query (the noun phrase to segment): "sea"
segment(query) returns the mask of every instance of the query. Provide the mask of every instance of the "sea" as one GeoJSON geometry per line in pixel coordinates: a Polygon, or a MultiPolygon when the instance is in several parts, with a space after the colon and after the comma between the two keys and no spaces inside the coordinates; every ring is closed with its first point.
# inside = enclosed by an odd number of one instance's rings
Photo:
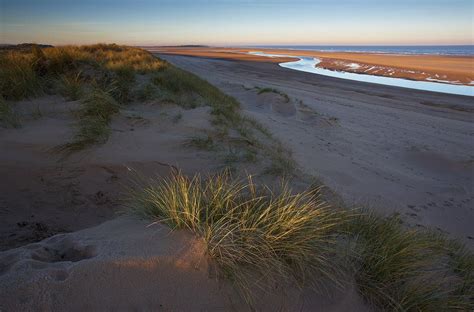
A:
{"type": "MultiPolygon", "coordinates": [[[[337,71],[320,68],[316,66],[320,61],[318,58],[303,56],[297,56],[297,51],[295,51],[295,55],[285,54],[285,56],[298,58],[298,61],[293,61],[280,63],[279,66],[295,70],[343,79],[367,82],[378,84],[395,86],[405,88],[453,94],[470,96],[474,96],[474,85],[465,85],[442,83],[430,81],[420,81],[389,77],[354,73],[341,71],[337,71]]],[[[250,54],[270,57],[281,56],[283,55],[268,54],[264,52],[253,51],[248,53],[250,54]]],[[[394,52],[386,52],[390,54],[394,52]]]]}
{"type": "Polygon", "coordinates": [[[354,45],[257,45],[253,46],[247,46],[253,48],[286,49],[303,50],[327,52],[367,52],[376,53],[399,54],[416,54],[439,55],[474,56],[474,45],[439,45],[433,46],[423,45],[419,46],[409,45],[369,45],[362,45],[358,46],[354,45]]]}

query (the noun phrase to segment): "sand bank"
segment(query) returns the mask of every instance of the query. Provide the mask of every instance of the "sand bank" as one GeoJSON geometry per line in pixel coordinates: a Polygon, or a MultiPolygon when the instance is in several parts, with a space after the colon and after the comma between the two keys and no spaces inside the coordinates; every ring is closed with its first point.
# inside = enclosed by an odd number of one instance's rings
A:
{"type": "MultiPolygon", "coordinates": [[[[474,86],[445,83],[439,83],[438,81],[428,80],[414,80],[410,79],[396,78],[389,76],[385,76],[357,73],[344,70],[332,70],[319,67],[321,60],[313,57],[299,57],[299,61],[294,61],[279,63],[280,66],[285,68],[322,75],[331,77],[379,84],[413,89],[452,94],[470,96],[474,96],[474,86]]],[[[257,55],[266,56],[270,58],[278,57],[278,55],[272,54],[267,54],[263,52],[249,52],[250,54],[257,55]]],[[[349,63],[347,67],[356,69],[360,67],[360,65],[356,63],[349,63]]]]}
{"type": "MultiPolygon", "coordinates": [[[[403,55],[345,52],[325,52],[294,50],[274,49],[252,49],[230,48],[147,48],[151,51],[169,54],[174,54],[205,57],[241,60],[272,62],[284,62],[281,58],[263,59],[256,56],[248,57],[246,53],[254,51],[260,51],[270,54],[293,55],[315,57],[321,60],[317,67],[355,73],[423,81],[433,81],[454,84],[471,85],[474,80],[474,57],[464,56],[418,55],[403,55]]],[[[285,61],[290,61],[287,56],[285,61]]]]}

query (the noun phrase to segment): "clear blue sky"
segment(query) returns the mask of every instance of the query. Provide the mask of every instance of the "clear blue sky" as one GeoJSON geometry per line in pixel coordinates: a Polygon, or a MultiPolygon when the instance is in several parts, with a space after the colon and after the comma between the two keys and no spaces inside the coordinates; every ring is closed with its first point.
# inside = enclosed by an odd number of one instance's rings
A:
{"type": "Polygon", "coordinates": [[[58,44],[105,42],[114,42],[128,44],[166,45],[181,44],[238,45],[253,44],[473,44],[473,21],[474,9],[472,0],[296,0],[190,0],[6,0],[0,0],[0,43],[32,42],[58,44]]]}

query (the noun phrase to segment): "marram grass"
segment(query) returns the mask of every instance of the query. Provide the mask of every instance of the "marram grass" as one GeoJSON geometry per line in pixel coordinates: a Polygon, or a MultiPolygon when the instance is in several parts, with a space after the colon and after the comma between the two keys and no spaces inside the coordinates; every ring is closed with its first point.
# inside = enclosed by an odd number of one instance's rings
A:
{"type": "Polygon", "coordinates": [[[340,283],[342,272],[337,267],[334,253],[339,225],[346,219],[345,215],[332,209],[320,199],[319,190],[314,190],[292,195],[287,185],[283,185],[278,194],[267,188],[258,189],[250,177],[245,180],[234,180],[228,172],[203,179],[199,176],[189,178],[179,173],[163,180],[151,181],[145,188],[134,193],[133,207],[141,213],[153,220],[163,222],[175,229],[188,229],[205,241],[208,254],[218,264],[221,273],[235,282],[244,296],[251,301],[251,287],[270,288],[277,282],[290,282],[302,286],[312,282],[314,287],[324,287],[323,283],[313,283],[317,280],[340,283]]]}
{"type": "Polygon", "coordinates": [[[134,210],[154,221],[164,223],[174,229],[187,229],[204,240],[209,256],[217,265],[222,276],[231,280],[247,301],[252,304],[256,288],[271,292],[276,284],[310,287],[319,291],[326,290],[335,286],[340,288],[355,282],[360,295],[370,304],[382,311],[472,311],[474,306],[473,287],[473,255],[460,243],[449,240],[438,234],[404,227],[397,218],[384,219],[367,212],[350,212],[332,207],[322,200],[318,189],[312,189],[299,193],[293,193],[285,183],[277,190],[257,186],[250,177],[243,180],[234,180],[227,171],[204,179],[197,175],[190,178],[176,172],[167,178],[139,183],[133,193],[131,204],[134,210]]]}
{"type": "Polygon", "coordinates": [[[26,51],[12,50],[0,53],[0,91],[3,97],[8,100],[18,100],[39,95],[48,90],[48,80],[58,80],[62,84],[66,83],[67,90],[79,73],[83,72],[85,77],[91,80],[101,76],[109,77],[113,72],[112,79],[117,84],[122,83],[132,84],[136,72],[144,74],[157,72],[170,65],[166,62],[162,61],[143,49],[112,44],[98,44],[86,46],[69,46],[45,48],[35,47],[26,51]]]}
{"type": "Polygon", "coordinates": [[[119,105],[110,93],[101,89],[94,89],[83,101],[81,109],[77,113],[78,120],[77,127],[77,132],[71,142],[61,145],[56,149],[67,154],[82,150],[92,145],[106,142],[110,134],[109,124],[113,115],[119,112],[119,105]]]}

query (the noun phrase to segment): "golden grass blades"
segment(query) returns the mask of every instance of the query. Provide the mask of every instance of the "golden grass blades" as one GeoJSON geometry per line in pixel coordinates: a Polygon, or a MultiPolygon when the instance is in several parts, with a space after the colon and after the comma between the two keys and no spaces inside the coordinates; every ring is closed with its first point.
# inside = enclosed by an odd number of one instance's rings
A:
{"type": "Polygon", "coordinates": [[[113,115],[119,111],[119,105],[109,93],[101,89],[96,88],[90,93],[88,97],[84,99],[81,107],[77,114],[79,120],[77,125],[78,131],[74,137],[72,142],[64,144],[56,148],[59,151],[65,153],[66,156],[73,152],[75,152],[86,148],[94,144],[98,144],[106,142],[110,134],[109,123],[113,115]]]}
{"type": "MultiPolygon", "coordinates": [[[[469,279],[456,273],[456,266],[449,262],[449,255],[445,246],[453,246],[441,235],[432,233],[424,230],[405,228],[397,217],[383,219],[371,213],[363,212],[349,224],[349,232],[355,240],[355,249],[352,256],[355,264],[355,278],[361,295],[370,302],[383,309],[402,311],[429,311],[440,310],[444,311],[455,310],[457,306],[468,306],[473,307],[472,294],[470,299],[466,299],[464,286],[469,279]]],[[[465,268],[463,260],[455,262],[465,268]]],[[[460,258],[453,259],[465,259],[460,252],[460,258]]]]}
{"type": "Polygon", "coordinates": [[[337,267],[334,253],[337,237],[346,216],[334,210],[322,201],[317,189],[294,195],[285,183],[277,193],[267,188],[258,188],[249,176],[246,180],[234,180],[228,171],[202,179],[199,175],[189,178],[178,172],[161,181],[151,181],[141,190],[134,192],[132,204],[133,208],[155,221],[160,221],[178,229],[189,229],[205,241],[209,256],[218,264],[219,272],[224,276],[233,280],[244,298],[251,303],[253,289],[258,288],[269,292],[279,282],[292,283],[301,286],[320,286],[329,282],[341,285],[342,271],[337,267]]]}

